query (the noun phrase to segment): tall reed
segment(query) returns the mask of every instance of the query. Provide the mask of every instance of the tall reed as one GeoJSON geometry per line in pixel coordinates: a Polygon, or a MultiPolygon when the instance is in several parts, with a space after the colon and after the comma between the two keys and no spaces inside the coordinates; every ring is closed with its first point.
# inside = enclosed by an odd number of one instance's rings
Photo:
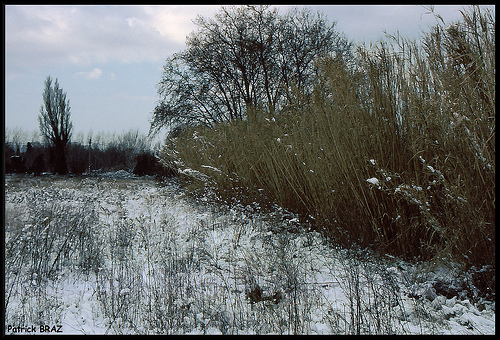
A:
{"type": "Polygon", "coordinates": [[[257,109],[249,109],[248,120],[216,126],[212,129],[189,128],[169,146],[177,151],[177,163],[209,176],[211,186],[223,197],[246,197],[251,200],[262,198],[298,213],[325,231],[337,244],[370,246],[409,259],[451,258],[467,265],[494,264],[495,232],[495,21],[491,12],[483,13],[477,6],[463,12],[463,19],[448,26],[439,22],[418,43],[394,35],[374,46],[357,48],[355,61],[348,65],[333,57],[317,60],[321,70],[312,97],[301,100],[301,105],[291,105],[274,116],[257,109]]]}

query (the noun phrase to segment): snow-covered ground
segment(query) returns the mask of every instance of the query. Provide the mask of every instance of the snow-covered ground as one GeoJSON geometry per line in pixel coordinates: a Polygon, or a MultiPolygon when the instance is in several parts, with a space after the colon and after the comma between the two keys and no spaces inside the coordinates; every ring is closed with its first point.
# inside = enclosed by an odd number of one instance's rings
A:
{"type": "Polygon", "coordinates": [[[5,187],[6,239],[6,294],[5,333],[12,333],[91,334],[442,334],[495,334],[495,303],[481,300],[473,302],[464,294],[448,298],[436,292],[435,282],[450,283],[457,279],[457,272],[453,265],[422,263],[414,265],[389,257],[378,257],[366,250],[347,250],[334,248],[313,231],[287,232],[299,222],[297,217],[278,209],[272,214],[261,214],[257,206],[218,207],[200,199],[198,204],[184,194],[182,188],[173,183],[160,185],[150,178],[140,178],[122,173],[87,178],[31,177],[7,175],[5,187]],[[54,254],[44,254],[36,249],[46,249],[54,254]]]}

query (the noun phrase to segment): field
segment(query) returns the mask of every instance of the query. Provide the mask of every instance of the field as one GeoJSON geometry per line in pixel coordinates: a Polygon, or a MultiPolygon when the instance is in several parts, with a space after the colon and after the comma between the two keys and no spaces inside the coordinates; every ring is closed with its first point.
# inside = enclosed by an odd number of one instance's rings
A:
{"type": "Polygon", "coordinates": [[[138,178],[122,171],[93,177],[74,177],[5,175],[5,333],[127,334],[495,334],[495,303],[479,297],[470,277],[459,275],[455,266],[422,262],[410,264],[389,256],[381,257],[361,248],[347,249],[335,248],[316,232],[298,228],[299,217],[278,208],[270,213],[263,213],[258,204],[225,206],[210,204],[206,197],[195,199],[184,194],[184,189],[174,182],[160,183],[148,177],[138,178]]]}

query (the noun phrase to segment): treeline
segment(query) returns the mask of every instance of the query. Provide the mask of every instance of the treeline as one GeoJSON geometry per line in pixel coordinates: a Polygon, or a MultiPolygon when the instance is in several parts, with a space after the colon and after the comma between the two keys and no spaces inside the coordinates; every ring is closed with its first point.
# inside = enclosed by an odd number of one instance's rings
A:
{"type": "MultiPolygon", "coordinates": [[[[140,175],[169,175],[168,169],[163,169],[154,155],[159,145],[154,145],[151,139],[141,134],[137,131],[130,131],[119,135],[95,135],[93,142],[90,134],[85,144],[83,135],[77,135],[74,142],[68,143],[65,148],[66,160],[68,170],[70,174],[78,175],[89,173],[125,170],[140,175]]],[[[54,151],[48,143],[41,142],[35,133],[32,137],[33,141],[27,142],[21,141],[27,138],[27,134],[20,131],[10,131],[10,136],[6,136],[4,151],[6,173],[25,173],[37,175],[44,173],[54,173],[53,165],[54,151]]]]}
{"type": "MultiPolygon", "coordinates": [[[[297,213],[339,245],[371,247],[407,259],[451,259],[467,266],[495,265],[495,19],[491,11],[481,12],[478,6],[463,11],[461,20],[450,25],[439,21],[418,41],[411,41],[398,36],[390,37],[374,46],[358,46],[351,53],[318,55],[309,67],[307,86],[287,86],[283,106],[266,105],[266,88],[285,93],[281,86],[264,88],[262,105],[247,105],[244,118],[214,121],[210,124],[188,124],[177,130],[164,150],[163,159],[177,165],[186,174],[197,171],[223,199],[246,199],[263,203],[270,201],[297,213]]],[[[189,100],[189,109],[204,98],[191,91],[197,87],[184,88],[165,77],[159,90],[164,97],[176,100],[179,93],[189,100]]],[[[236,43],[234,50],[247,64],[264,71],[266,63],[259,64],[259,50],[251,49],[257,59],[244,54],[245,26],[234,28],[236,43]]],[[[202,22],[198,38],[191,36],[187,53],[220,39],[222,44],[227,42],[218,31],[205,29],[208,25],[202,22]]],[[[179,122],[176,111],[167,103],[158,106],[153,127],[162,122],[179,122]]],[[[181,69],[186,73],[192,72],[205,81],[209,80],[218,59],[212,59],[208,65],[181,69]]],[[[239,20],[227,20],[242,13],[224,11],[218,17],[221,25],[239,20]]],[[[235,58],[233,78],[228,79],[237,89],[241,63],[235,58]]],[[[214,82],[214,92],[224,99],[224,89],[214,82]]],[[[231,60],[227,60],[217,75],[225,73],[231,60]]],[[[267,12],[250,10],[260,20],[267,12]]],[[[264,30],[254,40],[267,42],[264,30]]],[[[196,59],[184,57],[186,62],[193,63],[196,59]]],[[[200,181],[202,190],[209,185],[200,181]]],[[[245,93],[241,93],[233,95],[241,99],[245,93]]],[[[205,118],[210,109],[199,116],[205,118]]],[[[166,68],[167,76],[173,68],[166,68]]],[[[298,81],[301,74],[293,74],[298,81]]],[[[200,110],[208,108],[201,103],[200,110]]]]}

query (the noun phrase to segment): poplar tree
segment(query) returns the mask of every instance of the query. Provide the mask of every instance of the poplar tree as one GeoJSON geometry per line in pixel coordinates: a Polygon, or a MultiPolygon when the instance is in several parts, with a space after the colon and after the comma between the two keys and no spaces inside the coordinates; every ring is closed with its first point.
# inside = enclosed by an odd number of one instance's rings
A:
{"type": "Polygon", "coordinates": [[[70,109],[69,100],[66,99],[67,93],[60,88],[57,77],[52,87],[52,80],[49,75],[45,82],[45,88],[43,94],[43,101],[38,118],[42,136],[49,142],[51,149],[51,160],[53,173],[62,174],[67,174],[68,171],[66,162],[65,147],[70,140],[73,126],[70,120],[70,109]]]}

